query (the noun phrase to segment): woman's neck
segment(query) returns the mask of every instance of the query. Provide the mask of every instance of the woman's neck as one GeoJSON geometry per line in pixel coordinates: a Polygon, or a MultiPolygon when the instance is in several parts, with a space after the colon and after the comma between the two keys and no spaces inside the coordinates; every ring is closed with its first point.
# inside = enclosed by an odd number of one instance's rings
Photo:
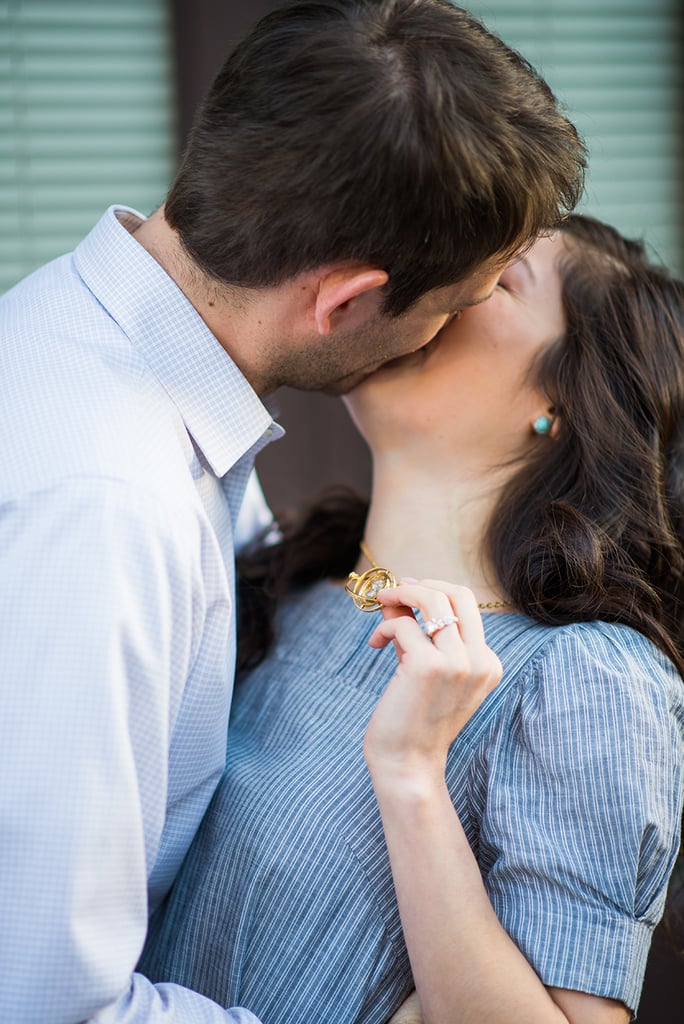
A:
{"type": "MultiPolygon", "coordinates": [[[[478,602],[491,602],[504,597],[482,551],[484,537],[494,504],[499,494],[501,481],[493,471],[487,479],[470,475],[466,470],[455,479],[450,473],[435,473],[435,466],[406,466],[396,459],[375,460],[372,493],[365,533],[366,547],[375,562],[391,570],[398,578],[405,576],[446,580],[466,586],[473,590],[478,602]]],[[[369,567],[367,559],[361,554],[356,571],[363,571],[369,567]]]]}

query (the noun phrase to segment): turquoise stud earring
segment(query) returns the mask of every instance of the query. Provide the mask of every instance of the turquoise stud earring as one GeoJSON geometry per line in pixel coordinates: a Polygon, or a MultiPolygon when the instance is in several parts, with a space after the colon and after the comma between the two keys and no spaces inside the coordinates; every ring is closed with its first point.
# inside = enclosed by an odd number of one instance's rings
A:
{"type": "Polygon", "coordinates": [[[553,418],[547,415],[540,415],[533,421],[532,426],[534,433],[541,435],[545,435],[550,432],[553,422],[553,418]]]}

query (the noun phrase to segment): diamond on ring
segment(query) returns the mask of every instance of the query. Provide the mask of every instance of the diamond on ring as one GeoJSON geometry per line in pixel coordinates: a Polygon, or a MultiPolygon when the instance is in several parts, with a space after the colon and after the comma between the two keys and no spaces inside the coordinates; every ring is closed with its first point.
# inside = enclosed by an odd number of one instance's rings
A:
{"type": "Polygon", "coordinates": [[[446,616],[446,617],[427,620],[424,625],[424,630],[429,639],[432,639],[434,635],[442,629],[458,622],[458,618],[455,616],[446,616]]]}

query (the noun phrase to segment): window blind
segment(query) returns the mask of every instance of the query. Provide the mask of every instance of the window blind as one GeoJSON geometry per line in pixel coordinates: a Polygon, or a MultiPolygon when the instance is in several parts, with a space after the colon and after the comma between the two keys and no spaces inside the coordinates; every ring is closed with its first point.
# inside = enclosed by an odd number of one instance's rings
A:
{"type": "Polygon", "coordinates": [[[173,78],[171,33],[166,0],[0,0],[0,292],[46,260],[71,249],[110,204],[117,202],[149,212],[162,201],[174,168],[173,78]]]}
{"type": "Polygon", "coordinates": [[[577,0],[464,0],[463,5],[529,60],[543,74],[589,145],[590,165],[585,199],[580,209],[612,223],[631,236],[645,238],[654,254],[683,274],[682,229],[683,214],[681,128],[682,95],[681,18],[678,0],[577,0]]]}
{"type": "MultiPolygon", "coordinates": [[[[108,204],[119,201],[148,212],[162,200],[176,162],[171,29],[166,0],[0,0],[0,292],[43,261],[71,248],[108,204]]],[[[588,142],[591,161],[583,210],[613,222],[628,234],[643,236],[663,259],[684,273],[682,248],[681,123],[681,18],[675,0],[551,0],[461,0],[476,16],[520,51],[543,73],[588,142]]]]}

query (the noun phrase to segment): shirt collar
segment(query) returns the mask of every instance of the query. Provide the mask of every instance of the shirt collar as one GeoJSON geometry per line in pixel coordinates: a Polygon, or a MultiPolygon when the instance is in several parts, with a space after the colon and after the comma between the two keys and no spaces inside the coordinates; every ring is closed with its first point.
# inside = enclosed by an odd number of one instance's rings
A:
{"type": "Polygon", "coordinates": [[[179,288],[156,261],[133,237],[118,217],[145,219],[129,207],[111,206],[75,251],[74,264],[83,281],[141,354],[178,409],[188,431],[215,474],[221,478],[257,441],[274,439],[283,433],[241,372],[179,288]]]}

